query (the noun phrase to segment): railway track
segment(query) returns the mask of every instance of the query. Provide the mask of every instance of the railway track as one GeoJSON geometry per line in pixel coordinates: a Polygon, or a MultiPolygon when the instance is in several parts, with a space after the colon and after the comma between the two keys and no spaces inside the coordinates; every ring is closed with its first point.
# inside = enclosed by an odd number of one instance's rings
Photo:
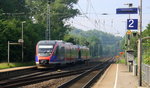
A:
{"type": "Polygon", "coordinates": [[[3,80],[15,77],[19,76],[33,73],[38,72],[40,71],[35,68],[37,67],[33,67],[31,68],[21,69],[17,70],[19,69],[13,70],[12,69],[5,71],[1,71],[0,74],[0,81],[3,80]]]}
{"type": "MultiPolygon", "coordinates": [[[[8,79],[6,80],[1,80],[0,83],[0,88],[2,87],[3,88],[7,88],[18,87],[31,84],[37,83],[48,80],[57,78],[69,76],[73,75],[80,74],[89,69],[94,66],[90,66],[90,67],[83,68],[74,70],[74,69],[68,71],[58,72],[53,72],[47,71],[41,72],[37,72],[30,74],[19,76],[11,78],[10,77],[8,81],[8,79]]],[[[72,69],[70,68],[65,68],[68,69],[72,69]]]]}
{"type": "Polygon", "coordinates": [[[100,64],[89,70],[88,70],[75,78],[74,78],[71,80],[65,83],[58,87],[59,88],[90,88],[91,85],[103,74],[106,69],[106,68],[113,62],[109,60],[105,62],[101,64],[100,64]]]}
{"type": "Polygon", "coordinates": [[[57,72],[55,68],[55,72],[54,70],[43,70],[45,71],[41,70],[43,71],[39,70],[35,70],[24,73],[21,75],[17,74],[19,75],[11,77],[8,79],[1,79],[0,82],[0,88],[11,88],[24,86],[32,84],[38,83],[49,80],[58,78],[71,76],[83,73],[86,71],[90,71],[88,70],[92,68],[92,70],[95,66],[95,64],[103,63],[101,61],[99,62],[95,61],[97,62],[95,62],[91,64],[90,62],[89,66],[83,65],[80,66],[80,65],[75,66],[71,67],[63,68],[63,70],[61,72],[57,72]]]}

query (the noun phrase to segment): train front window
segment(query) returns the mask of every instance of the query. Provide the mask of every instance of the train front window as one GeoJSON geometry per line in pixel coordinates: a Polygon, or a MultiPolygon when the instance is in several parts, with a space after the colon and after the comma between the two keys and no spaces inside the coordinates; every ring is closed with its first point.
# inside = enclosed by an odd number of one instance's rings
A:
{"type": "Polygon", "coordinates": [[[53,45],[39,45],[38,50],[38,55],[41,56],[48,56],[52,53],[53,47],[53,45]]]}

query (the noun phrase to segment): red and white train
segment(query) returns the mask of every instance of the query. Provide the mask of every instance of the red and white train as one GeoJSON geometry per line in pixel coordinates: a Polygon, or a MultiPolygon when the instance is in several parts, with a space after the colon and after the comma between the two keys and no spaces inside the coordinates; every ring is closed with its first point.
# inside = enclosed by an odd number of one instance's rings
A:
{"type": "Polygon", "coordinates": [[[38,68],[47,67],[51,67],[59,65],[74,63],[82,61],[88,61],[90,57],[89,48],[88,48],[85,46],[73,45],[72,43],[68,43],[60,40],[41,40],[43,41],[39,41],[36,46],[36,56],[35,58],[36,64],[38,68]]]}

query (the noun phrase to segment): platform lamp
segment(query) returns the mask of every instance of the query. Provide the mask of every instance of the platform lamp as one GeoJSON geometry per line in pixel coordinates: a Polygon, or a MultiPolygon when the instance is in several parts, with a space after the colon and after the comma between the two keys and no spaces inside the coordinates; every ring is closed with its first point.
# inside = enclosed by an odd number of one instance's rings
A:
{"type": "Polygon", "coordinates": [[[21,39],[22,45],[22,63],[23,61],[24,56],[24,52],[23,48],[24,44],[23,33],[24,29],[23,31],[24,27],[24,25],[23,24],[27,22],[25,21],[20,22],[22,23],[22,39],[21,37],[22,41],[21,39]]]}

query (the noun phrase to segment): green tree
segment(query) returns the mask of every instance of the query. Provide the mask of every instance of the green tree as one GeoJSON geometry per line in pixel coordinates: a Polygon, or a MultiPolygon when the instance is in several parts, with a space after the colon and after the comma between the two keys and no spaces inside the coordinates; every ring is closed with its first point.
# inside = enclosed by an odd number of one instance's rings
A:
{"type": "Polygon", "coordinates": [[[91,52],[92,55],[95,56],[99,55],[100,56],[113,56],[117,54],[118,54],[119,51],[123,51],[120,48],[120,40],[123,38],[119,37],[115,37],[114,35],[107,33],[105,33],[101,31],[95,30],[83,31],[79,29],[73,28],[75,29],[71,31],[70,34],[76,36],[80,37],[79,38],[79,41],[81,37],[82,38],[81,41],[80,40],[78,44],[80,44],[80,42],[84,44],[85,41],[85,45],[87,41],[89,43],[88,47],[90,48],[91,52]]]}
{"type": "MultiPolygon", "coordinates": [[[[18,39],[21,39],[21,33],[22,31],[21,26],[21,22],[15,19],[11,20],[8,20],[4,21],[0,20],[0,54],[1,52],[0,57],[0,61],[6,61],[7,55],[7,47],[8,41],[15,43],[18,42],[18,39]]],[[[27,21],[28,24],[24,24],[24,47],[25,57],[25,61],[35,60],[34,59],[35,53],[35,49],[36,43],[40,40],[44,39],[44,34],[43,30],[44,26],[40,24],[34,24],[30,21],[27,21]]],[[[10,48],[10,53],[11,61],[21,61],[21,45],[11,45],[10,48]]]]}
{"type": "Polygon", "coordinates": [[[28,15],[29,10],[26,6],[25,4],[25,0],[0,0],[0,19],[5,19],[3,20],[10,19],[15,19],[13,18],[18,19],[22,19],[23,20],[28,19],[29,13],[28,15]]]}
{"type": "MultiPolygon", "coordinates": [[[[8,20],[4,21],[0,20],[0,54],[1,52],[0,57],[1,55],[0,59],[3,60],[1,59],[5,57],[6,59],[7,53],[7,47],[8,41],[13,42],[17,42],[20,37],[21,37],[21,33],[19,27],[18,29],[18,25],[19,21],[18,21],[14,19],[12,20],[8,20]]],[[[16,53],[12,51],[12,55],[16,56],[18,54],[13,54],[16,53]]],[[[13,48],[15,49],[11,49],[15,51],[16,50],[18,50],[18,48],[13,48]]],[[[15,47],[14,45],[13,47],[15,47]]]]}
{"type": "MultiPolygon", "coordinates": [[[[55,39],[59,40],[57,39],[63,39],[66,33],[67,34],[71,29],[70,25],[66,25],[66,23],[65,22],[71,18],[75,17],[79,12],[78,9],[74,9],[73,6],[75,4],[79,1],[77,0],[53,0],[52,2],[51,0],[50,7],[50,19],[51,29],[50,27],[51,35],[50,34],[51,38],[51,39],[55,40],[55,39]]],[[[44,27],[48,26],[46,24],[47,16],[47,12],[48,0],[28,0],[26,1],[28,5],[29,6],[32,13],[32,17],[34,17],[37,23],[41,23],[42,24],[46,26],[44,27]]]]}
{"type": "MultiPolygon", "coordinates": [[[[35,52],[35,47],[38,41],[40,40],[44,40],[45,38],[46,23],[47,11],[47,7],[48,3],[46,2],[49,0],[0,0],[0,54],[0,61],[6,61],[7,55],[7,45],[8,41],[15,42],[16,42],[21,38],[22,24],[21,26],[22,21],[26,21],[26,23],[24,25],[24,47],[25,61],[30,61],[34,60],[35,52]]],[[[51,0],[50,6],[51,8],[50,14],[51,22],[51,38],[54,39],[63,39],[64,37],[71,29],[70,25],[66,25],[65,21],[66,22],[69,19],[77,15],[79,12],[78,10],[73,8],[73,5],[77,3],[78,0],[51,0]]],[[[11,61],[21,61],[21,46],[11,46],[11,61]]]]}
{"type": "MultiPolygon", "coordinates": [[[[145,39],[147,40],[143,40],[142,43],[142,49],[143,47],[142,51],[143,49],[143,54],[144,62],[145,64],[149,64],[150,66],[150,39],[145,39]]],[[[143,38],[146,37],[150,37],[150,24],[148,24],[146,28],[142,33],[143,38]]]]}
{"type": "MultiPolygon", "coordinates": [[[[143,55],[142,53],[144,60],[143,59],[144,63],[149,64],[150,64],[150,40],[148,39],[145,40],[142,40],[142,49],[143,55]]],[[[137,43],[138,38],[138,34],[135,35],[137,36],[133,36],[134,34],[133,32],[130,36],[130,44],[129,48],[135,51],[134,54],[135,57],[137,57],[137,47],[138,41],[137,43]]],[[[149,37],[150,35],[150,24],[148,24],[146,28],[142,33],[142,38],[147,37],[149,37]]],[[[123,41],[122,40],[123,49],[127,50],[128,48],[128,46],[124,47],[125,43],[124,40],[125,40],[125,36],[123,41]]]]}
{"type": "Polygon", "coordinates": [[[91,52],[91,54],[93,57],[97,56],[101,56],[103,51],[102,52],[102,47],[101,40],[95,36],[92,36],[88,38],[88,40],[90,43],[89,44],[91,52]]]}
{"type": "Polygon", "coordinates": [[[67,34],[67,35],[64,36],[64,41],[74,43],[72,44],[77,44],[76,39],[76,37],[72,35],[67,34]]]}

